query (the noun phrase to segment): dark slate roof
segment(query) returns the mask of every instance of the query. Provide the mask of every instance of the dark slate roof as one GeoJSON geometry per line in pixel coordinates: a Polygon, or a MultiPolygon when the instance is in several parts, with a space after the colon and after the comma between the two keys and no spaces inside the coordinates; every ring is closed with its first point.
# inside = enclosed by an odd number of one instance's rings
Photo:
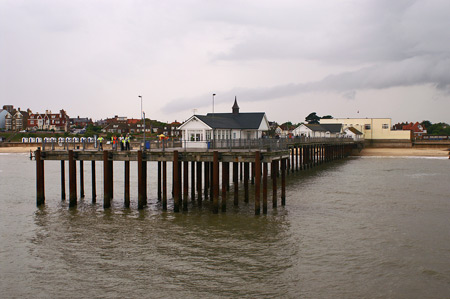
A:
{"type": "Polygon", "coordinates": [[[209,126],[214,129],[258,129],[264,117],[265,113],[261,112],[257,112],[253,113],[241,113],[237,114],[229,113],[209,113],[205,116],[206,115],[194,115],[199,119],[205,123],[209,126]]]}
{"type": "Polygon", "coordinates": [[[342,124],[306,124],[304,125],[313,131],[318,131],[334,133],[339,133],[341,132],[342,124]]]}
{"type": "Polygon", "coordinates": [[[330,132],[331,133],[340,133],[342,128],[342,124],[321,124],[322,127],[326,129],[325,130],[330,132]]]}
{"type": "Polygon", "coordinates": [[[326,131],[324,127],[321,126],[323,125],[317,124],[303,124],[307,127],[313,131],[324,131],[324,132],[326,131]]]}

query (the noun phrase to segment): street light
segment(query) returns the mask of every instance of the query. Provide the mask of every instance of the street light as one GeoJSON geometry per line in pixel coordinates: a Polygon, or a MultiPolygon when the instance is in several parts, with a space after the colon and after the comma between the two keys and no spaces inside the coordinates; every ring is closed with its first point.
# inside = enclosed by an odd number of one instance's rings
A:
{"type": "MultiPolygon", "coordinates": [[[[213,126],[212,132],[213,136],[212,140],[213,148],[215,148],[215,130],[213,126]]],[[[214,119],[214,101],[216,94],[214,93],[212,94],[213,102],[213,110],[212,116],[214,119]]]]}
{"type": "Polygon", "coordinates": [[[144,133],[144,151],[145,149],[145,115],[143,111],[143,104],[142,97],[141,95],[137,96],[141,99],[141,119],[143,123],[144,133]]]}

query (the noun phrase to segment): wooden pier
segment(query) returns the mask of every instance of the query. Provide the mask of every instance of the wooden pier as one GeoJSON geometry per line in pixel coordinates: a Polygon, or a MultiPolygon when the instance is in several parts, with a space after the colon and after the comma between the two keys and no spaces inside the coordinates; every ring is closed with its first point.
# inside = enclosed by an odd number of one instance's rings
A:
{"type": "Polygon", "coordinates": [[[286,175],[299,171],[306,170],[327,162],[347,157],[355,146],[354,142],[344,140],[330,143],[320,142],[292,142],[284,149],[279,150],[263,149],[220,149],[208,150],[175,148],[160,150],[105,151],[89,150],[35,150],[36,170],[36,202],[38,206],[45,204],[44,161],[61,161],[61,199],[65,200],[66,196],[65,161],[68,161],[69,187],[69,208],[77,207],[77,198],[84,198],[84,161],[91,161],[92,203],[97,202],[95,162],[103,163],[103,208],[110,208],[113,195],[114,181],[113,162],[124,161],[124,208],[130,208],[130,162],[137,162],[137,172],[138,188],[137,205],[138,209],[144,209],[147,204],[147,163],[157,163],[157,186],[156,191],[158,201],[162,201],[162,210],[167,210],[168,193],[167,170],[167,162],[172,162],[172,188],[173,212],[188,211],[188,200],[194,201],[201,207],[203,199],[212,201],[212,213],[226,212],[228,195],[231,189],[234,194],[233,201],[234,206],[239,206],[239,180],[243,181],[244,195],[243,201],[249,203],[249,183],[254,184],[255,215],[261,214],[261,187],[262,189],[262,212],[267,215],[268,207],[268,196],[269,164],[272,183],[272,208],[276,209],[278,205],[278,190],[280,182],[281,206],[286,205],[286,175]],[[79,190],[77,190],[77,160],[79,164],[79,190]],[[189,181],[189,166],[191,175],[189,181]],[[230,173],[230,166],[234,167],[230,173]],[[191,192],[189,196],[189,184],[191,192]]]}

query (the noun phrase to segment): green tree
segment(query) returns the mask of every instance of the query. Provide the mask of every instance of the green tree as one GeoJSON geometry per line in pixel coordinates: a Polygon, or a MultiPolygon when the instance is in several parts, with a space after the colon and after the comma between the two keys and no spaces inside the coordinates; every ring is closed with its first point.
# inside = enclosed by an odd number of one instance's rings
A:
{"type": "Polygon", "coordinates": [[[308,122],[308,124],[319,124],[320,122],[320,118],[321,117],[317,116],[316,112],[313,112],[309,114],[305,119],[306,122],[308,122]]]}
{"type": "Polygon", "coordinates": [[[333,119],[333,116],[329,115],[328,115],[321,117],[321,119],[333,119]]]}

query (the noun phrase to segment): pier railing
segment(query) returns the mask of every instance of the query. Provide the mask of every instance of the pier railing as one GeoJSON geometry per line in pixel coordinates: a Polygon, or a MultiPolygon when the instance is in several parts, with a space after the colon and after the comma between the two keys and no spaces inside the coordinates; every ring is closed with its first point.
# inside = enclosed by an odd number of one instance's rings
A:
{"type": "Polygon", "coordinates": [[[228,139],[220,140],[198,141],[182,141],[182,148],[187,148],[221,149],[255,149],[272,151],[277,150],[287,150],[289,146],[303,144],[327,144],[350,143],[355,141],[351,138],[327,138],[305,137],[297,137],[293,138],[278,138],[280,139],[273,138],[251,139],[228,139]]]}

